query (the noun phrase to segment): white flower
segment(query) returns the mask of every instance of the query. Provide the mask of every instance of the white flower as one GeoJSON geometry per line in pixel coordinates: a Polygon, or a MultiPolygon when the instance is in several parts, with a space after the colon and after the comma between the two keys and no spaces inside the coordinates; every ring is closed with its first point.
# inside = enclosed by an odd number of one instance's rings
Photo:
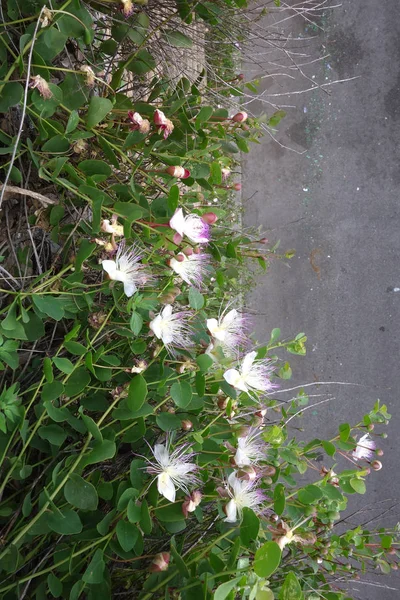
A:
{"type": "Polygon", "coordinates": [[[124,242],[119,245],[115,260],[102,260],[102,266],[109,276],[111,280],[123,282],[124,286],[124,291],[127,297],[131,297],[137,290],[139,286],[143,286],[152,277],[145,273],[143,265],[139,263],[141,256],[137,247],[133,246],[126,249],[124,242]]]}
{"type": "Polygon", "coordinates": [[[209,225],[203,221],[201,217],[195,214],[191,214],[184,216],[182,208],[178,208],[175,212],[168,225],[177,232],[182,238],[185,234],[193,243],[203,244],[201,243],[208,243],[210,238],[209,231],[209,225]]]}
{"type": "Polygon", "coordinates": [[[237,449],[234,458],[236,465],[240,467],[255,465],[260,461],[264,459],[265,461],[265,444],[261,438],[260,440],[260,432],[255,429],[251,429],[247,435],[239,438],[238,439],[237,449]]]}
{"type": "Polygon", "coordinates": [[[177,258],[172,258],[170,261],[170,266],[173,270],[178,275],[187,283],[200,288],[204,275],[206,262],[207,262],[208,258],[206,254],[198,254],[194,253],[187,257],[184,253],[178,253],[177,258]]]}
{"type": "Polygon", "coordinates": [[[267,393],[276,387],[271,383],[270,378],[273,368],[269,359],[256,359],[257,353],[254,351],[245,355],[245,356],[239,369],[230,369],[224,373],[223,377],[227,382],[235,388],[241,391],[248,392],[257,391],[267,393]]]}
{"type": "Polygon", "coordinates": [[[184,445],[177,448],[171,453],[165,445],[160,444],[156,444],[152,452],[155,460],[153,461],[146,459],[150,466],[146,469],[149,473],[157,475],[157,486],[159,493],[171,502],[175,502],[176,494],[176,489],[180,489],[189,494],[188,486],[194,486],[199,484],[199,480],[194,474],[197,470],[197,465],[191,461],[195,453],[186,453],[188,446],[184,445]]]}
{"type": "Polygon", "coordinates": [[[226,516],[225,520],[226,522],[235,523],[239,518],[241,520],[243,508],[249,508],[258,511],[264,498],[263,492],[255,486],[254,482],[251,482],[237,479],[235,471],[228,476],[228,493],[231,499],[225,507],[226,516]]]}
{"type": "Polygon", "coordinates": [[[355,449],[351,454],[355,461],[364,459],[369,460],[374,457],[374,452],[376,448],[376,443],[370,438],[368,433],[363,436],[359,440],[355,449]]]}
{"type": "Polygon", "coordinates": [[[189,311],[182,311],[174,313],[173,314],[171,305],[166,305],[160,313],[150,322],[149,326],[157,338],[162,340],[166,347],[173,346],[185,348],[194,344],[190,338],[192,332],[187,320],[190,315],[189,311]]]}
{"type": "Polygon", "coordinates": [[[246,343],[247,337],[244,330],[246,325],[246,317],[234,309],[225,314],[224,313],[217,319],[213,318],[206,321],[208,329],[213,340],[221,345],[223,350],[226,355],[235,355],[240,347],[246,343]]]}

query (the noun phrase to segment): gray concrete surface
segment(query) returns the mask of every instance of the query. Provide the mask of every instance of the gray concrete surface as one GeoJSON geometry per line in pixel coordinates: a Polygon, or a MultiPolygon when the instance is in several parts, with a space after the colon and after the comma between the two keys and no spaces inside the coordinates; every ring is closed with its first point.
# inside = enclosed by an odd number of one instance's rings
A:
{"type": "MultiPolygon", "coordinates": [[[[392,416],[388,440],[382,440],[384,469],[369,476],[367,496],[358,498],[359,506],[392,498],[400,499],[398,430],[400,425],[399,325],[400,321],[400,221],[399,210],[400,174],[400,23],[398,0],[343,0],[342,5],[318,18],[315,27],[299,16],[275,30],[310,40],[292,42],[292,47],[315,58],[319,52],[330,55],[324,61],[303,67],[307,80],[299,76],[293,81],[278,75],[264,79],[261,88],[263,99],[293,106],[278,128],[277,138],[284,148],[266,135],[259,146],[243,157],[244,226],[262,226],[271,242],[280,239],[282,249],[293,248],[297,251],[288,268],[282,263],[274,263],[270,271],[248,295],[247,302],[253,313],[259,341],[268,339],[272,327],[280,327],[286,339],[304,330],[308,337],[308,352],[305,358],[292,357],[293,384],[317,381],[352,382],[360,386],[332,385],[329,389],[336,399],[307,412],[304,425],[309,436],[327,437],[335,434],[339,422],[355,421],[369,409],[377,398],[386,403],[392,416]],[[307,93],[275,97],[271,95],[313,87],[313,80],[322,83],[356,76],[355,80],[307,93]]],[[[267,43],[254,50],[257,62],[246,64],[246,76],[251,77],[280,71],[296,75],[296,70],[275,69],[270,63],[273,59],[267,43]]],[[[351,591],[354,598],[389,600],[400,598],[400,591],[356,583],[351,591]]],[[[272,113],[273,109],[260,100],[248,105],[253,114],[272,113]]],[[[383,523],[389,526],[399,521],[398,509],[384,516],[383,523]]],[[[398,580],[375,577],[377,584],[400,587],[398,580]]],[[[316,387],[314,393],[326,392],[328,388],[316,387]]]]}

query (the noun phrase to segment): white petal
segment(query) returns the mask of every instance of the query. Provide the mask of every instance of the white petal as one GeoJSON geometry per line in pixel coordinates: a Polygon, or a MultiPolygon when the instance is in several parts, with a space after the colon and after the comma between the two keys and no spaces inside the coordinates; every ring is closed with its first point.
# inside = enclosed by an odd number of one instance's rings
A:
{"type": "Polygon", "coordinates": [[[137,290],[137,288],[135,284],[133,282],[125,281],[124,284],[124,290],[125,294],[128,298],[132,296],[137,290]]]}
{"type": "Polygon", "coordinates": [[[237,507],[235,502],[232,498],[228,503],[225,508],[226,513],[227,517],[225,519],[226,522],[235,523],[237,520],[237,507]]]}
{"type": "Polygon", "coordinates": [[[231,385],[237,389],[246,392],[248,391],[248,387],[246,386],[245,382],[239,372],[235,369],[230,369],[224,373],[223,376],[226,381],[231,385]]]}
{"type": "Polygon", "coordinates": [[[165,445],[161,444],[156,444],[153,452],[154,456],[158,463],[165,466],[169,463],[169,453],[165,445]]]}
{"type": "Polygon", "coordinates": [[[153,332],[158,339],[162,339],[162,320],[163,322],[161,315],[158,315],[150,322],[149,327],[153,332]]]}
{"type": "Polygon", "coordinates": [[[218,330],[218,320],[214,318],[210,319],[207,319],[206,322],[207,327],[212,337],[215,337],[214,333],[218,330]]]}
{"type": "Polygon", "coordinates": [[[116,262],[112,260],[103,260],[102,262],[102,266],[103,268],[112,280],[115,280],[115,277],[117,270],[116,262]]]}
{"type": "Polygon", "coordinates": [[[236,476],[236,472],[234,470],[228,477],[228,483],[231,488],[234,488],[235,484],[239,481],[236,476]]]}
{"type": "Polygon", "coordinates": [[[242,363],[241,370],[241,371],[243,375],[248,374],[257,355],[257,352],[253,351],[245,355],[242,363]]]}
{"type": "Polygon", "coordinates": [[[233,309],[230,311],[223,317],[222,322],[225,326],[227,326],[231,324],[237,317],[238,315],[238,311],[235,309],[233,309]]]}
{"type": "Polygon", "coordinates": [[[173,484],[172,480],[168,474],[164,472],[157,476],[157,486],[159,493],[165,497],[165,498],[171,502],[175,502],[176,493],[174,484],[173,484]]]}
{"type": "Polygon", "coordinates": [[[182,236],[184,235],[185,221],[185,217],[184,217],[182,208],[178,208],[175,212],[172,218],[170,219],[169,226],[176,231],[182,236]]]}
{"type": "Polygon", "coordinates": [[[162,311],[162,317],[165,318],[170,317],[172,314],[172,305],[168,304],[167,304],[162,311]]]}
{"type": "Polygon", "coordinates": [[[237,466],[241,467],[251,465],[251,461],[248,456],[246,452],[239,447],[238,447],[235,455],[234,460],[237,466]]]}

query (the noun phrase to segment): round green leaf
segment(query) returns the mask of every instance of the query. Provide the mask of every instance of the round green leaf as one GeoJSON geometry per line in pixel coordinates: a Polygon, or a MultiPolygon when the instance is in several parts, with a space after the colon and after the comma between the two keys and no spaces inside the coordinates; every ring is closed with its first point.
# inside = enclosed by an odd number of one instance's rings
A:
{"type": "Polygon", "coordinates": [[[242,577],[238,577],[236,578],[226,582],[219,585],[214,594],[213,599],[216,600],[225,600],[232,590],[236,589],[238,583],[242,577]]]}
{"type": "Polygon", "coordinates": [[[365,494],[366,490],[366,485],[363,479],[360,479],[356,477],[352,478],[351,478],[349,482],[351,487],[358,493],[361,494],[365,494]]]}
{"type": "Polygon", "coordinates": [[[42,390],[41,394],[41,398],[44,402],[47,401],[52,401],[59,398],[63,394],[64,390],[64,385],[59,381],[56,380],[52,382],[44,384],[42,390]]]}
{"type": "Polygon", "coordinates": [[[64,495],[66,500],[74,507],[84,510],[96,510],[98,503],[98,496],[95,487],[90,483],[85,480],[76,473],[72,473],[64,488],[64,495]]]}
{"type": "Polygon", "coordinates": [[[177,30],[166,30],[162,33],[164,38],[167,43],[175,47],[187,48],[191,48],[193,45],[193,40],[186,35],[181,32],[177,30]]]}
{"type": "Polygon", "coordinates": [[[93,160],[84,160],[78,164],[78,168],[87,175],[90,176],[94,175],[99,174],[107,176],[107,177],[111,175],[112,171],[109,165],[105,162],[100,160],[96,160],[92,159],[93,160]]]}
{"type": "Polygon", "coordinates": [[[82,577],[83,581],[88,584],[98,584],[103,581],[104,575],[105,563],[103,559],[103,550],[97,549],[94,555],[82,577]]]}
{"type": "Polygon", "coordinates": [[[256,539],[258,535],[260,522],[254,511],[246,507],[243,510],[243,518],[240,527],[240,537],[242,540],[244,545],[247,546],[251,541],[256,539]]]}
{"type": "Polygon", "coordinates": [[[53,512],[47,514],[47,523],[50,529],[55,532],[61,535],[71,535],[80,533],[82,530],[82,524],[78,514],[74,511],[70,509],[62,509],[61,511],[53,512]]]}
{"type": "Polygon", "coordinates": [[[176,382],[171,386],[170,394],[172,398],[177,406],[181,408],[186,408],[190,404],[192,397],[192,389],[190,384],[184,381],[176,382]]]}
{"type": "Polygon", "coordinates": [[[132,550],[139,536],[139,530],[134,524],[124,520],[120,520],[117,524],[116,529],[117,538],[120,545],[124,551],[128,552],[132,550]]]}
{"type": "Polygon", "coordinates": [[[86,117],[86,123],[88,128],[90,129],[94,127],[102,121],[108,113],[112,110],[113,104],[109,99],[96,96],[93,96],[90,101],[89,108],[86,117]]]}
{"type": "MultiPolygon", "coordinates": [[[[39,437],[47,441],[51,444],[55,446],[60,447],[64,442],[67,437],[66,431],[61,427],[55,424],[52,424],[47,426],[43,426],[39,428],[38,433],[39,437]]],[[[47,385],[53,385],[52,383],[47,385]]]]}
{"type": "Polygon", "coordinates": [[[23,89],[22,85],[18,82],[10,82],[5,84],[0,93],[0,112],[7,112],[9,108],[18,104],[22,98],[23,94],[23,89]]]}
{"type": "Polygon", "coordinates": [[[276,542],[267,542],[258,549],[255,555],[253,566],[255,573],[260,577],[265,578],[269,578],[272,573],[276,570],[280,563],[281,557],[281,550],[276,542]]]}
{"type": "Polygon", "coordinates": [[[65,393],[68,397],[72,397],[78,394],[84,390],[89,383],[91,379],[89,372],[83,367],[81,367],[72,373],[65,386],[65,393]]]}
{"type": "Polygon", "coordinates": [[[302,591],[300,584],[296,576],[293,572],[289,572],[285,579],[279,595],[279,600],[300,600],[303,598],[302,591]]]}
{"type": "Polygon", "coordinates": [[[136,375],[131,381],[128,392],[128,397],[126,401],[128,408],[132,411],[136,411],[140,409],[143,405],[147,395],[147,385],[146,381],[142,375],[136,375]]]}
{"type": "Polygon", "coordinates": [[[191,288],[190,286],[189,295],[188,293],[190,307],[196,310],[200,310],[204,305],[204,298],[202,294],[195,288],[192,286],[191,288]]]}

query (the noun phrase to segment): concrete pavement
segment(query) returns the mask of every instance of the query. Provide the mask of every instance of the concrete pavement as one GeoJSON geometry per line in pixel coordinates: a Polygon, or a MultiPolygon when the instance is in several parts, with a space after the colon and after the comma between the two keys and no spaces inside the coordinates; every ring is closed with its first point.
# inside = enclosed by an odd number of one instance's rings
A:
{"type": "MultiPolygon", "coordinates": [[[[292,33],[299,62],[309,62],[301,53],[317,58],[318,53],[330,55],[322,61],[302,67],[306,79],[293,70],[274,68],[271,64],[276,58],[266,40],[255,51],[257,63],[249,62],[245,70],[247,77],[267,75],[273,71],[296,75],[295,82],[280,74],[262,79],[262,100],[293,106],[277,128],[280,145],[267,135],[243,159],[243,181],[244,225],[250,227],[262,225],[270,241],[281,239],[281,249],[295,248],[296,254],[288,267],[276,261],[248,295],[247,303],[254,313],[255,328],[260,342],[269,339],[271,328],[280,327],[286,339],[304,330],[308,337],[308,352],[305,359],[286,355],[293,369],[292,385],[317,381],[348,382],[358,386],[331,385],[329,389],[336,399],[307,412],[303,424],[309,437],[328,437],[336,434],[338,423],[357,421],[379,397],[392,415],[388,440],[382,440],[384,469],[369,476],[367,496],[358,500],[359,506],[389,498],[400,498],[398,431],[400,424],[399,326],[400,322],[400,146],[400,21],[397,0],[343,0],[341,6],[318,17],[314,26],[302,17],[277,25],[276,32],[292,33]],[[356,76],[355,80],[306,93],[277,96],[272,95],[313,87],[315,81],[322,83],[356,76]]],[[[352,595],[365,599],[396,600],[400,592],[355,583],[352,595]]],[[[248,106],[254,115],[274,110],[262,101],[255,101],[248,106]]],[[[398,510],[384,516],[385,525],[394,525],[399,519],[398,510]]],[[[315,394],[326,392],[327,386],[312,388],[315,394]]],[[[392,580],[385,578],[378,583],[392,585],[392,580]]]]}

